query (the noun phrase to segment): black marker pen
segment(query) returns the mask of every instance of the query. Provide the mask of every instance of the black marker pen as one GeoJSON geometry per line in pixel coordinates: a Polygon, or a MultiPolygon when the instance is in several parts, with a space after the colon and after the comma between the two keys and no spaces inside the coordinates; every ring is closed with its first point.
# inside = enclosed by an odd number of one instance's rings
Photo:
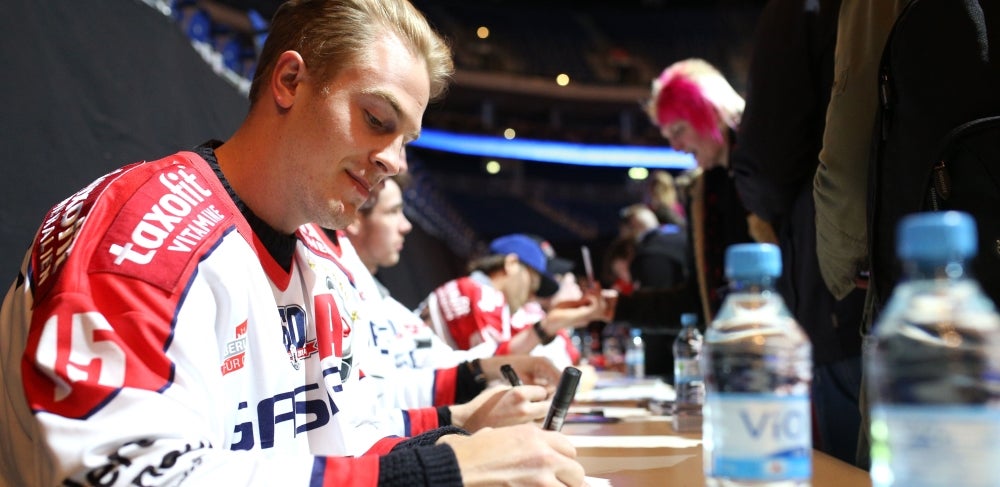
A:
{"type": "Polygon", "coordinates": [[[500,369],[505,378],[509,381],[511,385],[515,387],[523,385],[522,383],[512,366],[509,364],[503,364],[500,369]]]}
{"type": "Polygon", "coordinates": [[[562,374],[548,412],[543,424],[543,428],[547,430],[560,431],[569,408],[575,396],[576,391],[581,375],[581,371],[573,367],[567,367],[562,374]]]}

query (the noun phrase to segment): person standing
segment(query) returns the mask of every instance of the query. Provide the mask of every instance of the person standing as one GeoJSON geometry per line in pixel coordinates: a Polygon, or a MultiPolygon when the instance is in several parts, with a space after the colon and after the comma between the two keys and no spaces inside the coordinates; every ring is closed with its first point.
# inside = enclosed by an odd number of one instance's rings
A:
{"type": "Polygon", "coordinates": [[[694,155],[699,172],[689,188],[687,215],[703,320],[709,322],[720,307],[725,289],[724,262],[725,249],[732,244],[753,241],[776,243],[773,231],[768,224],[745,208],[735,187],[730,170],[730,158],[745,105],[744,101],[717,69],[704,60],[691,58],[679,61],[667,67],[652,84],[651,97],[646,106],[647,114],[673,148],[694,155]]]}
{"type": "MultiPolygon", "coordinates": [[[[886,41],[899,13],[911,0],[842,0],[838,15],[832,90],[826,112],[826,119],[818,164],[813,180],[813,195],[816,211],[816,249],[821,276],[830,292],[839,300],[846,299],[857,289],[866,294],[866,307],[873,307],[868,281],[870,267],[868,251],[868,229],[867,225],[869,160],[879,99],[878,84],[879,64],[886,41]]],[[[868,411],[863,375],[859,399],[861,419],[858,440],[856,464],[866,470],[870,465],[870,451],[868,411]]],[[[867,334],[872,324],[872,310],[866,310],[862,315],[861,330],[867,334]]]]}
{"type": "Polygon", "coordinates": [[[773,225],[778,234],[784,270],[776,285],[794,316],[810,337],[813,347],[812,401],[815,415],[816,448],[849,463],[854,463],[860,417],[859,400],[861,377],[861,339],[860,326],[864,300],[864,290],[854,290],[842,300],[837,300],[822,281],[816,250],[816,219],[812,182],[817,167],[828,102],[833,82],[833,60],[840,0],[771,0],[764,8],[758,22],[749,73],[746,106],[732,160],[735,183],[747,207],[773,225]]]}

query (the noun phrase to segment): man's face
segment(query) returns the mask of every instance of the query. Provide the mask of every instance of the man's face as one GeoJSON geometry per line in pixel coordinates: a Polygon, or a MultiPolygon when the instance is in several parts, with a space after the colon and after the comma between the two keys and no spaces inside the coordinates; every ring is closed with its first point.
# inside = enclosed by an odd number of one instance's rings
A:
{"type": "Polygon", "coordinates": [[[541,284],[541,276],[535,271],[517,259],[515,255],[513,265],[507,265],[507,280],[504,287],[504,293],[508,303],[511,313],[515,312],[523,306],[527,302],[535,297],[541,284]]]}
{"type": "Polygon", "coordinates": [[[349,233],[361,259],[369,268],[390,267],[398,263],[406,235],[412,230],[412,225],[403,213],[403,199],[400,187],[394,180],[388,179],[379,193],[377,201],[368,214],[361,216],[356,227],[358,231],[349,233]]]}
{"type": "Polygon", "coordinates": [[[677,119],[661,127],[661,135],[667,139],[673,149],[693,155],[699,167],[706,170],[721,164],[722,144],[707,134],[700,134],[686,119],[677,119]]]}
{"type": "Polygon", "coordinates": [[[292,187],[282,188],[291,194],[302,219],[315,222],[326,228],[343,229],[356,218],[358,209],[385,177],[396,174],[405,164],[403,146],[420,135],[421,120],[429,98],[430,84],[424,60],[411,54],[395,35],[385,34],[370,49],[368,55],[341,70],[334,78],[324,83],[317,78],[317,70],[306,69],[306,78],[296,94],[295,104],[287,113],[295,140],[281,141],[289,148],[286,166],[292,187]]]}

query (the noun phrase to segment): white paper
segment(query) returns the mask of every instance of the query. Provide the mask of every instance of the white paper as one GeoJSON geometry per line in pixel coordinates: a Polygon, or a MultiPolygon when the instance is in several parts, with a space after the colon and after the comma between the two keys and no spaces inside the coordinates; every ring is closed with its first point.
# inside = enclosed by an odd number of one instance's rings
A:
{"type": "Polygon", "coordinates": [[[589,477],[585,477],[585,482],[587,487],[611,487],[612,485],[611,481],[607,479],[603,479],[594,477],[589,477]]]}
{"type": "Polygon", "coordinates": [[[606,448],[673,448],[677,449],[701,446],[701,439],[686,438],[679,436],[655,435],[613,436],[591,435],[566,435],[575,448],[595,448],[599,447],[606,448]]]}
{"type": "Polygon", "coordinates": [[[599,379],[593,389],[586,391],[578,391],[574,401],[597,402],[653,400],[662,401],[673,401],[676,397],[673,387],[658,379],[651,379],[639,380],[623,378],[615,379],[599,379]]]}
{"type": "Polygon", "coordinates": [[[647,417],[651,416],[651,412],[647,408],[629,407],[617,407],[595,406],[584,406],[571,406],[568,412],[571,414],[600,414],[608,418],[618,418],[647,417]]]}

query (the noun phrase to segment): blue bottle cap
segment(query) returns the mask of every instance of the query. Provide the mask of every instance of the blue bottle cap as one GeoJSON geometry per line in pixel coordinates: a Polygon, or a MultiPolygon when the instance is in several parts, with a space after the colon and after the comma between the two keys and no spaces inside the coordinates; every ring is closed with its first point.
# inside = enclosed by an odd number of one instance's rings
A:
{"type": "Polygon", "coordinates": [[[929,260],[934,261],[956,259],[967,259],[975,256],[977,252],[977,228],[973,217],[967,213],[955,211],[931,212],[908,215],[901,220],[898,226],[896,248],[898,257],[903,260],[929,260]]]}
{"type": "Polygon", "coordinates": [[[763,244],[754,243],[750,244],[736,244],[727,248],[725,260],[725,274],[728,279],[741,279],[765,277],[777,277],[781,275],[782,267],[780,249],[772,244],[763,244]]]}
{"type": "Polygon", "coordinates": [[[680,321],[682,326],[696,325],[697,321],[697,315],[694,313],[683,313],[680,317],[680,321]]]}

